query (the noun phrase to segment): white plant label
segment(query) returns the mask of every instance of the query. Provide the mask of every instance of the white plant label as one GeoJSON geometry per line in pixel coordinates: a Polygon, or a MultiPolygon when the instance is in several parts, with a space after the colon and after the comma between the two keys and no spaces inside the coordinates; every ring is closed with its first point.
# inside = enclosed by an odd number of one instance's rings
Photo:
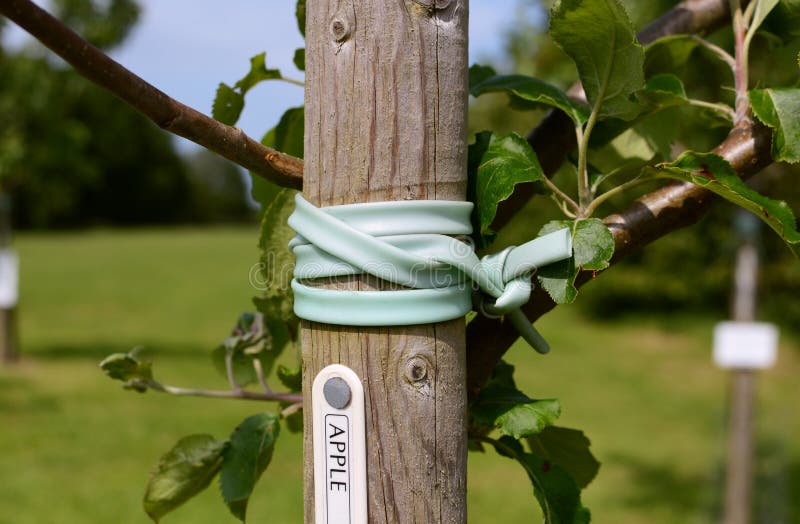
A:
{"type": "Polygon", "coordinates": [[[315,378],[312,390],[314,464],[315,502],[315,523],[320,524],[367,524],[367,489],[364,393],[361,382],[355,372],[343,365],[335,364],[324,368],[315,378]]]}
{"type": "Polygon", "coordinates": [[[726,369],[764,369],[774,366],[777,356],[778,329],[773,324],[752,322],[719,322],[714,329],[714,337],[713,358],[717,366],[726,369]]]}
{"type": "Polygon", "coordinates": [[[10,309],[17,305],[18,297],[18,258],[16,253],[12,248],[0,249],[0,309],[10,309]]]}

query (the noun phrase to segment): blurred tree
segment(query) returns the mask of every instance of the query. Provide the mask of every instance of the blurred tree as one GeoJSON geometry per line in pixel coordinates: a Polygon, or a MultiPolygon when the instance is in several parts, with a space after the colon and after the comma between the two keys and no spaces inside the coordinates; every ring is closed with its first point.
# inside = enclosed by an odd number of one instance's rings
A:
{"type": "MultiPolygon", "coordinates": [[[[110,94],[83,79],[73,71],[45,58],[39,46],[12,50],[0,48],[0,188],[12,196],[14,224],[23,228],[61,228],[98,224],[125,224],[170,223],[192,221],[243,220],[251,215],[241,178],[230,163],[215,159],[209,163],[193,162],[191,167],[176,153],[171,137],[110,94]]],[[[90,0],[55,0],[51,7],[59,17],[97,46],[107,49],[122,42],[138,18],[140,8],[131,0],[97,2],[90,0]]]]}
{"type": "Polygon", "coordinates": [[[249,185],[245,182],[250,177],[236,165],[221,157],[205,149],[201,149],[187,158],[191,190],[192,214],[192,220],[196,222],[218,222],[247,221],[254,220],[257,214],[256,206],[243,204],[248,198],[249,185]]]}

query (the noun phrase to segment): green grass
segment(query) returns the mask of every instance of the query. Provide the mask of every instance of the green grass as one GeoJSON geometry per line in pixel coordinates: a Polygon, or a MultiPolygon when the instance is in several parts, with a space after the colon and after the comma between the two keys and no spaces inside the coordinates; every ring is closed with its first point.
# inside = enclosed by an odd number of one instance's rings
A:
{"type": "MultiPolygon", "coordinates": [[[[0,370],[0,524],[81,523],[147,523],[140,501],[149,468],[180,436],[199,431],[224,438],[241,419],[265,406],[257,403],[170,397],[124,391],[98,371],[96,364],[104,355],[143,343],[155,360],[155,371],[162,380],[176,385],[225,387],[207,359],[209,351],[223,338],[241,310],[250,309],[248,272],[256,257],[254,229],[210,229],[22,235],[15,242],[22,258],[20,319],[24,359],[16,368],[0,370]]],[[[567,306],[547,316],[538,325],[553,345],[553,353],[543,358],[518,343],[507,357],[517,368],[518,383],[530,396],[561,398],[563,410],[561,424],[585,430],[603,467],[583,497],[598,524],[718,522],[725,440],[726,375],[710,364],[711,319],[668,318],[597,324],[567,306]]],[[[795,415],[799,398],[795,385],[800,366],[800,352],[786,341],[781,348],[780,367],[763,374],[759,380],[757,522],[800,522],[800,446],[800,419],[795,415]]],[[[531,489],[520,467],[489,452],[469,455],[469,520],[472,524],[539,521],[531,489]]],[[[295,523],[302,520],[302,444],[299,436],[283,433],[271,466],[258,486],[250,507],[250,522],[295,523]]],[[[163,520],[168,523],[233,523],[214,487],[163,520]]]]}

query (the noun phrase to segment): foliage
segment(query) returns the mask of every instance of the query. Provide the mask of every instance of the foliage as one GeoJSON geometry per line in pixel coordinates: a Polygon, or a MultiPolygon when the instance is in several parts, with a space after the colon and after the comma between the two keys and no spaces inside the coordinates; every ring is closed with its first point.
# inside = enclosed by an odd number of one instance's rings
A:
{"type": "Polygon", "coordinates": [[[19,227],[49,227],[62,228],[100,220],[116,223],[174,222],[191,218],[190,182],[186,168],[174,151],[168,137],[140,115],[119,103],[111,94],[87,83],[72,71],[55,69],[46,60],[18,54],[0,59],[0,77],[4,78],[0,91],[0,181],[14,201],[14,222],[19,227]]]}
{"type": "Polygon", "coordinates": [[[499,204],[510,196],[517,184],[528,182],[542,182],[544,176],[535,153],[523,138],[514,133],[507,136],[500,136],[487,132],[476,135],[476,142],[470,146],[469,178],[468,197],[476,204],[473,213],[474,237],[478,246],[483,247],[490,245],[493,234],[490,228],[499,204]]]}
{"type": "MultiPolygon", "coordinates": [[[[192,435],[183,438],[163,456],[151,474],[144,496],[144,509],[155,522],[206,488],[219,472],[221,494],[231,513],[241,521],[245,522],[248,502],[255,485],[270,463],[276,440],[279,434],[281,414],[262,413],[247,418],[238,426],[227,441],[218,441],[208,435],[192,435]]],[[[246,313],[241,316],[231,334],[214,354],[215,358],[221,359],[221,371],[230,381],[233,394],[240,393],[246,385],[258,381],[270,395],[265,379],[279,353],[261,314],[246,313]]],[[[176,394],[197,394],[207,396],[218,396],[217,392],[202,390],[189,390],[163,384],[154,378],[151,363],[138,358],[138,349],[128,353],[116,353],[105,358],[98,366],[111,378],[123,382],[123,387],[143,393],[148,390],[176,394]]],[[[294,373],[282,367],[281,380],[294,384],[296,380],[294,373]]],[[[296,418],[284,418],[290,430],[296,429],[296,418]]]]}
{"type": "Polygon", "coordinates": [[[621,4],[616,0],[592,1],[562,0],[555,5],[551,14],[550,33],[555,42],[575,61],[583,87],[590,103],[600,115],[608,117],[617,116],[624,119],[631,119],[639,113],[640,108],[630,97],[644,85],[643,65],[644,61],[644,52],[637,40],[633,26],[621,4]]]}
{"type": "Polygon", "coordinates": [[[140,16],[140,9],[136,0],[110,0],[105,2],[96,0],[56,0],[51,3],[54,15],[94,45],[101,48],[109,48],[120,44],[126,37],[140,16]]]}
{"type": "Polygon", "coordinates": [[[220,472],[220,483],[222,495],[232,514],[244,522],[246,514],[247,503],[255,485],[269,464],[271,460],[276,440],[279,434],[278,416],[269,414],[260,414],[245,419],[234,431],[229,440],[229,444],[222,453],[223,461],[220,472]]]}
{"type": "Polygon", "coordinates": [[[228,443],[219,441],[207,434],[197,434],[181,438],[171,450],[162,456],[151,475],[146,488],[143,504],[146,513],[156,522],[207,487],[219,471],[223,461],[222,454],[228,443]]]}
{"type": "MultiPolygon", "coordinates": [[[[224,160],[208,161],[210,152],[185,160],[178,155],[169,136],[108,92],[87,82],[76,73],[37,55],[38,51],[31,49],[0,50],[0,162],[0,189],[11,197],[15,228],[62,228],[100,224],[127,225],[138,224],[251,220],[252,216],[239,170],[224,160]]],[[[60,0],[52,3],[55,13],[95,44],[106,47],[119,43],[127,34],[138,16],[138,6],[129,0],[94,2],[86,0],[60,0]]]]}
{"type": "Polygon", "coordinates": [[[174,447],[161,458],[150,476],[144,496],[144,509],[154,522],[159,522],[162,517],[205,489],[218,474],[222,496],[234,516],[242,522],[246,521],[247,504],[254,486],[270,462],[279,431],[278,416],[264,413],[246,418],[224,442],[205,434],[190,435],[179,440],[174,447]]]}
{"type": "Polygon", "coordinates": [[[601,271],[607,267],[614,251],[614,239],[607,227],[598,219],[592,218],[573,221],[551,221],[540,230],[539,234],[543,235],[567,227],[571,228],[572,232],[574,254],[571,259],[542,268],[537,275],[539,281],[541,285],[555,302],[559,304],[572,303],[577,296],[578,292],[575,281],[580,271],[601,271]]]}
{"type": "MultiPolygon", "coordinates": [[[[270,80],[288,80],[281,75],[280,69],[268,68],[266,64],[266,53],[262,52],[250,58],[250,69],[247,74],[235,83],[232,87],[224,83],[219,84],[212,107],[212,114],[214,118],[228,125],[233,125],[238,121],[245,104],[245,96],[249,90],[262,82],[270,80]]],[[[296,53],[296,63],[300,62],[300,58],[296,53]]],[[[304,52],[301,59],[304,70],[304,52]]]]}
{"type": "Polygon", "coordinates": [[[793,212],[785,202],[768,198],[749,188],[739,177],[727,161],[714,153],[698,153],[687,151],[672,163],[657,166],[655,172],[659,175],[693,183],[710,190],[733,203],[738,205],[760,217],[783,238],[795,253],[799,253],[800,236],[793,212]]]}
{"type": "Polygon", "coordinates": [[[766,89],[752,90],[749,94],[754,113],[765,124],[775,129],[772,152],[775,160],[795,163],[800,162],[800,121],[797,117],[800,112],[800,88],[783,88],[781,89],[766,89]]]}
{"type": "Polygon", "coordinates": [[[491,378],[479,396],[470,407],[471,419],[471,437],[475,443],[487,443],[493,446],[500,455],[516,460],[523,468],[531,481],[534,493],[547,523],[587,523],[591,520],[589,512],[580,502],[580,489],[588,484],[597,472],[599,464],[589,450],[589,442],[580,431],[556,427],[552,425],[561,413],[556,400],[532,400],[518,390],[513,378],[514,367],[502,361],[495,367],[491,378]],[[495,427],[504,435],[497,439],[485,436],[495,427]],[[526,438],[530,452],[525,451],[521,439],[526,438]],[[558,440],[560,436],[567,436],[563,443],[558,440]]]}
{"type": "Polygon", "coordinates": [[[539,433],[546,427],[554,423],[560,415],[561,409],[557,400],[533,400],[517,389],[512,376],[514,367],[502,361],[496,367],[491,378],[470,408],[471,417],[476,424],[498,429],[504,434],[518,439],[539,433]]]}

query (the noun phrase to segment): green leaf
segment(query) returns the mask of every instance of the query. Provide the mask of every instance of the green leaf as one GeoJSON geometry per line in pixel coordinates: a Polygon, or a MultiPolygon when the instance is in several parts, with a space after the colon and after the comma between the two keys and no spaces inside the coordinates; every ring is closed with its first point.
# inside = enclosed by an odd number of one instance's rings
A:
{"type": "Polygon", "coordinates": [[[591,166],[598,170],[599,174],[589,181],[593,186],[608,178],[606,174],[611,173],[616,169],[626,169],[647,164],[650,160],[660,154],[650,139],[651,137],[640,131],[637,127],[633,127],[620,134],[606,145],[594,151],[591,166]]]}
{"type": "MultiPolygon", "coordinates": [[[[283,418],[284,423],[287,429],[291,433],[302,433],[304,426],[303,410],[301,409],[283,418]]],[[[279,405],[282,410],[290,406],[290,403],[282,402],[279,405]]]]}
{"type": "Polygon", "coordinates": [[[298,392],[302,390],[302,374],[301,369],[293,370],[283,365],[279,365],[277,369],[277,375],[282,384],[288,389],[293,392],[298,392]]]}
{"type": "Polygon", "coordinates": [[[698,43],[689,35],[681,34],[683,35],[672,35],[660,38],[652,42],[645,47],[645,63],[644,68],[647,76],[649,77],[658,73],[671,73],[679,70],[685,66],[689,61],[694,50],[698,47],[698,43]]]}
{"type": "Polygon", "coordinates": [[[575,62],[589,102],[599,108],[599,116],[631,119],[639,113],[639,105],[632,99],[632,95],[643,87],[644,81],[644,51],[637,41],[634,28],[622,5],[616,0],[560,0],[553,6],[550,23],[550,34],[554,40],[575,62]]]}
{"type": "Polygon", "coordinates": [[[495,392],[499,394],[493,400],[495,407],[501,407],[505,403],[516,403],[496,418],[495,425],[504,433],[515,438],[523,438],[540,432],[548,426],[554,423],[560,415],[560,404],[556,399],[536,400],[530,399],[518,400],[512,395],[504,397],[501,392],[495,392]]]}
{"type": "Polygon", "coordinates": [[[776,89],[751,90],[749,95],[753,111],[762,122],[774,129],[772,152],[774,160],[795,163],[800,162],[800,110],[800,88],[782,88],[776,89]]]}
{"type": "Polygon", "coordinates": [[[238,386],[243,387],[257,382],[258,378],[254,365],[254,360],[258,360],[265,376],[270,373],[275,362],[289,341],[289,334],[280,319],[268,319],[261,313],[243,313],[231,333],[212,353],[212,361],[215,367],[223,376],[227,376],[226,357],[230,354],[234,381],[238,386]]]}
{"type": "Polygon", "coordinates": [[[529,436],[540,432],[546,427],[554,423],[560,415],[560,406],[557,400],[552,399],[542,400],[536,400],[529,397],[517,389],[512,378],[513,366],[501,361],[495,369],[492,377],[470,408],[470,412],[474,421],[481,425],[499,429],[505,434],[517,438],[529,436]]]}
{"type": "Polygon", "coordinates": [[[768,24],[768,28],[770,32],[779,36],[785,43],[789,44],[800,35],[800,1],[796,0],[780,0],[779,4],[773,15],[769,17],[768,24]]]}
{"type": "Polygon", "coordinates": [[[757,2],[753,16],[748,31],[755,31],[763,23],[767,16],[778,4],[780,0],[751,0],[757,2]]]}
{"type": "Polygon", "coordinates": [[[154,522],[158,522],[162,517],[205,489],[219,471],[222,464],[222,454],[227,442],[219,441],[207,434],[195,434],[180,439],[172,449],[160,458],[159,462],[151,473],[145,492],[143,503],[145,511],[154,522]]]}
{"type": "MultiPolygon", "coordinates": [[[[303,158],[304,148],[304,109],[302,106],[289,109],[285,111],[277,125],[266,133],[260,142],[265,145],[299,158],[303,158]]],[[[260,203],[263,213],[285,189],[250,172],[252,184],[252,198],[260,203]]],[[[262,228],[268,225],[262,222],[262,228]]]]}
{"type": "Polygon", "coordinates": [[[266,53],[262,52],[250,58],[250,69],[247,74],[231,87],[224,83],[219,83],[212,109],[212,116],[217,120],[228,125],[234,125],[238,120],[244,107],[246,93],[253,87],[262,81],[282,78],[280,71],[276,69],[267,69],[266,64],[266,53]]]}
{"type": "Polygon", "coordinates": [[[295,14],[298,26],[298,30],[304,38],[306,34],[306,0],[297,0],[295,14]]]}
{"type": "Polygon", "coordinates": [[[535,496],[542,510],[545,524],[588,524],[591,519],[590,511],[581,504],[580,489],[566,470],[560,466],[549,461],[540,458],[533,454],[524,452],[520,443],[509,437],[504,437],[494,443],[494,447],[500,455],[514,459],[524,468],[532,484],[535,496]]]}
{"type": "Polygon", "coordinates": [[[299,48],[295,50],[293,58],[293,62],[295,66],[301,71],[305,71],[305,48],[299,48]]]}
{"type": "Polygon", "coordinates": [[[532,435],[527,439],[532,453],[542,459],[558,465],[566,470],[580,488],[585,488],[596,476],[601,465],[590,451],[591,441],[579,430],[553,426],[549,426],[537,435],[532,435]]]}
{"type": "Polygon", "coordinates": [[[581,270],[600,271],[608,267],[614,252],[614,239],[609,229],[603,224],[602,220],[595,218],[573,220],[564,220],[551,221],[540,230],[539,236],[553,232],[567,227],[571,228],[573,243],[573,257],[568,260],[546,266],[540,269],[537,275],[540,283],[557,304],[572,303],[577,296],[577,289],[574,284],[577,276],[581,270]]]}
{"type": "Polygon", "coordinates": [[[259,245],[262,252],[258,284],[261,294],[254,302],[259,311],[268,319],[281,321],[291,326],[297,326],[297,320],[293,313],[290,281],[294,266],[294,256],[288,248],[288,243],[295,234],[286,222],[294,209],[294,190],[282,189],[265,208],[261,224],[261,234],[259,245]]]}
{"type": "Polygon", "coordinates": [[[220,83],[218,87],[212,109],[212,117],[217,120],[227,125],[233,125],[238,121],[244,106],[244,96],[226,84],[220,83]]]}
{"type": "Polygon", "coordinates": [[[661,164],[652,169],[653,174],[660,176],[693,183],[711,191],[731,202],[750,211],[759,217],[781,236],[795,254],[800,256],[800,233],[797,228],[794,214],[786,202],[774,200],[762,195],[751,189],[740,179],[731,165],[722,157],[713,153],[699,153],[688,151],[680,155],[677,160],[669,164],[661,164]]]}
{"type": "Polygon", "coordinates": [[[506,92],[518,108],[537,108],[544,105],[560,109],[568,115],[577,126],[584,123],[588,117],[588,108],[583,104],[572,100],[562,91],[556,87],[533,77],[521,75],[501,75],[487,78],[475,85],[470,87],[470,93],[476,97],[486,93],[495,92],[506,92]]]}
{"type": "Polygon", "coordinates": [[[263,144],[285,153],[299,158],[303,158],[304,150],[304,106],[290,108],[284,112],[278,124],[265,135],[262,139],[263,144]]]}
{"type": "Polygon", "coordinates": [[[660,74],[652,77],[648,80],[643,90],[637,92],[637,97],[650,105],[658,108],[679,105],[686,105],[688,101],[683,83],[677,76],[670,74],[660,74]]]}
{"type": "Polygon", "coordinates": [[[566,304],[574,302],[575,298],[577,297],[578,291],[574,284],[578,271],[575,266],[573,259],[568,259],[540,268],[537,274],[538,280],[541,286],[553,300],[557,304],[566,304]]]}
{"type": "Polygon", "coordinates": [[[234,516],[244,522],[249,498],[257,482],[270,463],[279,431],[279,416],[272,414],[264,413],[249,417],[242,422],[231,435],[229,444],[222,454],[223,461],[220,473],[220,486],[223,498],[234,516]]]}
{"type": "Polygon", "coordinates": [[[266,53],[262,52],[250,58],[250,71],[234,85],[243,96],[254,86],[263,81],[277,79],[281,79],[281,74],[279,69],[268,69],[266,66],[266,53]]]}
{"type": "Polygon", "coordinates": [[[123,388],[134,390],[143,393],[148,389],[146,383],[153,381],[152,368],[152,363],[140,361],[137,357],[138,350],[135,349],[126,354],[122,353],[118,353],[110,355],[100,362],[99,366],[111,379],[123,381],[123,388]]]}
{"type": "Polygon", "coordinates": [[[473,89],[473,88],[484,81],[496,75],[495,69],[490,66],[484,66],[477,64],[473,64],[469,69],[469,78],[468,83],[471,94],[473,89]]]}
{"type": "MultiPolygon", "coordinates": [[[[270,332],[274,338],[279,331],[285,334],[284,343],[293,338],[299,322],[292,309],[292,291],[289,285],[294,265],[294,257],[288,247],[288,242],[295,236],[293,231],[286,222],[294,209],[294,198],[296,191],[279,187],[257,176],[251,176],[253,181],[253,197],[262,204],[261,230],[259,244],[261,255],[259,271],[254,276],[257,280],[254,285],[261,291],[259,296],[253,299],[255,306],[265,317],[270,332]]],[[[304,107],[295,107],[286,111],[277,126],[268,132],[262,140],[264,144],[295,156],[302,158],[303,154],[304,120],[304,107]]]]}
{"type": "MultiPolygon", "coordinates": [[[[517,183],[540,182],[545,178],[535,153],[525,139],[514,133],[504,136],[483,132],[476,135],[476,142],[470,146],[469,157],[469,165],[468,198],[476,205],[473,211],[474,237],[479,247],[486,247],[495,236],[490,226],[495,217],[499,204],[511,196],[517,183]]],[[[543,192],[541,185],[538,191],[543,192]]]]}

